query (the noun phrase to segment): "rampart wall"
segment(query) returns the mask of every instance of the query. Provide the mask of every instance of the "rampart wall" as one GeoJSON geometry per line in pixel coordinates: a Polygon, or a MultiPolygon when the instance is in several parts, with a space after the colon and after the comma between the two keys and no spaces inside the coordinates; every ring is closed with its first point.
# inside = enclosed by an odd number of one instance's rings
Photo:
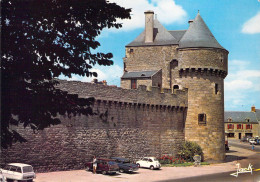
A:
{"type": "Polygon", "coordinates": [[[59,88],[78,95],[85,98],[90,97],[95,97],[95,101],[93,107],[93,111],[97,114],[90,116],[77,116],[70,119],[65,116],[59,116],[63,123],[34,133],[31,129],[17,128],[11,128],[17,130],[29,141],[25,143],[15,143],[12,147],[7,150],[2,150],[1,159],[1,164],[16,162],[32,164],[36,171],[41,172],[76,169],[84,169],[85,163],[91,159],[93,155],[100,157],[110,157],[115,156],[126,157],[135,160],[144,156],[159,156],[165,154],[175,154],[179,145],[184,139],[184,123],[187,113],[187,90],[177,90],[174,94],[166,89],[163,94],[160,89],[153,87],[148,92],[146,87],[142,86],[137,90],[128,90],[120,88],[89,83],[61,81],[59,88]]]}

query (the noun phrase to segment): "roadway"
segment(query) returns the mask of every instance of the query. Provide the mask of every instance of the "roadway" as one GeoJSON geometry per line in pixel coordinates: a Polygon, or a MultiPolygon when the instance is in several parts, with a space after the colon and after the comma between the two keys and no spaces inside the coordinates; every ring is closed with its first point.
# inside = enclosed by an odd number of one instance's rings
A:
{"type": "Polygon", "coordinates": [[[229,140],[230,150],[226,154],[226,159],[223,163],[213,164],[207,166],[193,167],[195,166],[187,167],[164,167],[160,170],[152,170],[141,168],[136,172],[132,174],[124,173],[118,173],[115,175],[111,175],[93,174],[84,170],[65,171],[61,171],[46,173],[37,173],[34,182],[80,182],[84,181],[95,182],[127,182],[194,182],[248,182],[260,182],[260,154],[259,150],[260,146],[255,146],[255,151],[250,150],[251,148],[249,143],[241,143],[236,140],[229,140]],[[248,173],[240,174],[236,177],[229,175],[232,173],[236,172],[236,168],[235,161],[238,161],[241,165],[242,169],[243,168],[247,167],[249,163],[253,164],[253,174],[248,173]]]}
{"type": "Polygon", "coordinates": [[[240,163],[242,168],[243,168],[247,167],[250,162],[253,166],[253,174],[248,173],[240,174],[236,177],[229,175],[232,173],[228,172],[220,173],[208,175],[204,175],[195,177],[186,178],[174,180],[166,180],[161,182],[214,182],[260,182],[260,145],[255,145],[255,149],[256,150],[252,151],[252,146],[247,142],[240,142],[239,140],[235,140],[231,139],[229,142],[230,151],[227,152],[227,157],[229,153],[234,153],[235,155],[236,151],[231,149],[237,147],[238,148],[245,149],[251,152],[255,152],[250,155],[246,157],[240,156],[241,155],[236,156],[236,160],[240,163]]]}

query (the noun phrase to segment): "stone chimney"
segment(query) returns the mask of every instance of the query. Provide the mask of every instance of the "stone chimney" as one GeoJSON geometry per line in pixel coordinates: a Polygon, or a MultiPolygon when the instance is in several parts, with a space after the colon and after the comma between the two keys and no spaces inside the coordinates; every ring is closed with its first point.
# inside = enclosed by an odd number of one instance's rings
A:
{"type": "Polygon", "coordinates": [[[153,42],[153,36],[154,20],[154,12],[150,10],[149,10],[145,12],[144,11],[145,17],[145,43],[149,43],[153,42]]]}
{"type": "Polygon", "coordinates": [[[251,108],[251,112],[256,112],[254,104],[251,108]]]}

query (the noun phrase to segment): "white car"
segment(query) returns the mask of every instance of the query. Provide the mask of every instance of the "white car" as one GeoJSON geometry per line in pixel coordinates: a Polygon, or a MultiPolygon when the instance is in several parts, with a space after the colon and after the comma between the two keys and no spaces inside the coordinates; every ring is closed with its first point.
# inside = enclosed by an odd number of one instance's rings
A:
{"type": "Polygon", "coordinates": [[[153,170],[154,169],[160,169],[161,165],[158,160],[154,157],[145,157],[140,160],[136,161],[136,164],[140,167],[149,168],[153,170]]]}
{"type": "Polygon", "coordinates": [[[8,181],[8,179],[15,180],[20,180],[30,182],[32,182],[35,177],[36,179],[36,175],[35,174],[32,166],[27,164],[17,163],[9,163],[11,164],[7,164],[2,170],[1,168],[2,174],[8,181]]]}
{"type": "Polygon", "coordinates": [[[250,145],[254,144],[255,146],[257,143],[256,139],[252,138],[250,139],[249,140],[250,145]]]}
{"type": "Polygon", "coordinates": [[[0,182],[6,182],[6,179],[3,175],[1,169],[0,171],[0,182]]]}

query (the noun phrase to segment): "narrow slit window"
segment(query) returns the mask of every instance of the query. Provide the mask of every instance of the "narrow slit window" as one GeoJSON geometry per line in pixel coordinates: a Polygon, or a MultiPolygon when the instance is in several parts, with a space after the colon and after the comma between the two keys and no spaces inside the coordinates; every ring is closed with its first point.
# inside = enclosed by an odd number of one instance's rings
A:
{"type": "Polygon", "coordinates": [[[217,83],[215,83],[215,93],[216,95],[219,91],[219,88],[217,83]]]}

